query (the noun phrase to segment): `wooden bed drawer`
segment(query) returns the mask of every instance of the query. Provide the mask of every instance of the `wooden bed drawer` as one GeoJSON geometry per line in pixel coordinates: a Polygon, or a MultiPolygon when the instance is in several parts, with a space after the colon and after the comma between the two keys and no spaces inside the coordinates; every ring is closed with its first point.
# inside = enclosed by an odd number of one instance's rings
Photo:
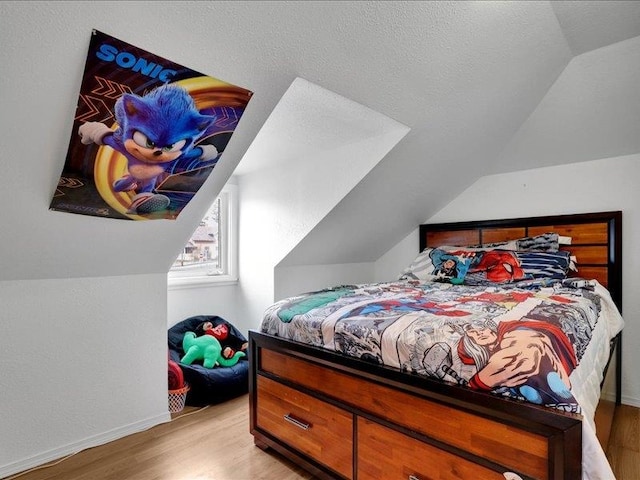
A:
{"type": "Polygon", "coordinates": [[[353,478],[353,415],[346,411],[264,377],[257,376],[257,427],[260,428],[349,479],[353,478]]]}
{"type": "Polygon", "coordinates": [[[459,410],[388,387],[325,368],[319,365],[262,348],[260,355],[260,366],[261,370],[334,398],[345,404],[368,412],[380,418],[415,431],[463,450],[520,471],[534,478],[548,479],[547,463],[549,452],[547,440],[543,437],[472,413],[459,410]]]}
{"type": "Polygon", "coordinates": [[[358,480],[402,479],[423,480],[445,480],[462,479],[505,480],[502,474],[452,454],[388,428],[368,420],[358,418],[358,456],[357,460],[358,480]]]}

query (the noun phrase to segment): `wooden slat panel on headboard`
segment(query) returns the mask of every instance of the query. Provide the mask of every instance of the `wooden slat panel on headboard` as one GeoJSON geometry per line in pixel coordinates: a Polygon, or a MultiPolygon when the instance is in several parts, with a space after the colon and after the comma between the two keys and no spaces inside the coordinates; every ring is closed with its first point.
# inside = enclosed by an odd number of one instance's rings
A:
{"type": "Polygon", "coordinates": [[[504,228],[494,229],[490,228],[482,230],[482,243],[485,244],[492,243],[501,242],[513,239],[521,238],[526,236],[526,229],[523,227],[519,227],[515,228],[504,228]]]}
{"type": "Polygon", "coordinates": [[[621,281],[622,263],[621,231],[622,215],[619,211],[568,215],[491,220],[420,225],[420,251],[427,247],[435,247],[443,245],[461,246],[492,243],[551,232],[572,238],[571,245],[561,246],[563,250],[568,250],[577,257],[578,272],[577,276],[596,279],[609,289],[615,303],[621,311],[622,305],[621,281]]]}
{"type": "Polygon", "coordinates": [[[528,234],[532,236],[539,235],[548,232],[554,232],[564,236],[569,236],[573,239],[572,244],[607,244],[608,238],[608,226],[606,222],[592,223],[570,225],[551,225],[536,227],[529,227],[528,234]]]}
{"type": "Polygon", "coordinates": [[[577,276],[585,278],[595,279],[605,287],[609,288],[608,281],[608,271],[607,267],[587,266],[578,267],[580,268],[577,276]]]}
{"type": "Polygon", "coordinates": [[[427,232],[427,241],[428,245],[439,245],[441,246],[446,245],[451,246],[474,245],[481,243],[480,242],[479,230],[459,230],[457,231],[441,231],[427,232]]]}
{"type": "Polygon", "coordinates": [[[601,265],[606,267],[608,262],[608,249],[606,244],[602,245],[575,245],[561,246],[560,249],[570,251],[572,255],[576,256],[581,265],[601,265]]]}

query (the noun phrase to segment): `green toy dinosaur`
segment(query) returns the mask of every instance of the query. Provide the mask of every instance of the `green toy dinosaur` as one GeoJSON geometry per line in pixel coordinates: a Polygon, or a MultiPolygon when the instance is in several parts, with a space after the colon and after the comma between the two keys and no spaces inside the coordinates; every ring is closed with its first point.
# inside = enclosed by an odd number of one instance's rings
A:
{"type": "Polygon", "coordinates": [[[203,360],[203,366],[206,368],[213,368],[218,365],[227,367],[235,365],[240,359],[245,356],[245,352],[236,352],[231,358],[227,359],[222,356],[222,347],[219,341],[215,337],[208,335],[197,337],[194,332],[185,332],[182,345],[185,353],[181,360],[182,364],[190,365],[196,360],[203,360]]]}

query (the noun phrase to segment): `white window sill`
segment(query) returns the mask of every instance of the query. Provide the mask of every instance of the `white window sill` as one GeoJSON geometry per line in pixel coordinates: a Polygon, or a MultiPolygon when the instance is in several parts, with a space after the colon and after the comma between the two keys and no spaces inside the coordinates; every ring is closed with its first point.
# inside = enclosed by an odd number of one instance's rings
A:
{"type": "Polygon", "coordinates": [[[223,286],[238,285],[238,278],[230,275],[219,275],[190,277],[172,278],[169,274],[167,283],[168,285],[168,290],[172,290],[198,288],[205,288],[223,286]]]}

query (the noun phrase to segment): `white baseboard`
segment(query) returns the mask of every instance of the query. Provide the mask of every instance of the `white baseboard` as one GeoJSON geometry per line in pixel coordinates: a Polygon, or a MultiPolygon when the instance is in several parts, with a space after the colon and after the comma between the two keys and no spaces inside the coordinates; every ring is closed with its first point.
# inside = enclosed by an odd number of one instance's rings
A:
{"type": "Polygon", "coordinates": [[[638,408],[640,408],[640,400],[636,398],[633,398],[629,396],[622,395],[621,402],[622,404],[632,406],[638,408]]]}
{"type": "MultiPolygon", "coordinates": [[[[627,395],[622,395],[621,399],[621,403],[625,405],[634,406],[632,407],[640,408],[640,400],[627,395]]],[[[602,399],[609,401],[616,401],[615,391],[603,390],[601,396],[602,399]]]]}
{"type": "Polygon", "coordinates": [[[11,463],[4,465],[0,465],[0,479],[34,468],[64,457],[70,455],[77,453],[83,450],[105,444],[123,437],[146,430],[157,425],[171,421],[171,417],[168,412],[163,414],[134,423],[130,424],[84,439],[80,441],[50,450],[24,459],[17,462],[11,463]]]}

